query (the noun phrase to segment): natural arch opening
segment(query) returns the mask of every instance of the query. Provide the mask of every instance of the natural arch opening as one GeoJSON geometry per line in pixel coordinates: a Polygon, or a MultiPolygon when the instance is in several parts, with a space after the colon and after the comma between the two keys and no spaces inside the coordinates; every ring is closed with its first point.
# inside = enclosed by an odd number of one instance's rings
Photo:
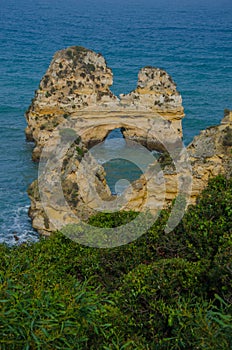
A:
{"type": "Polygon", "coordinates": [[[127,143],[122,133],[122,128],[117,128],[110,132],[107,137],[103,143],[105,147],[114,145],[113,153],[111,149],[111,151],[114,158],[102,164],[106,173],[106,181],[113,195],[119,195],[134,181],[138,179],[142,174],[141,169],[130,161],[126,159],[120,158],[122,157],[117,158],[117,149],[123,153],[124,148],[127,147],[127,143]]]}
{"type": "Polygon", "coordinates": [[[141,145],[135,142],[125,139],[123,133],[124,127],[116,128],[109,132],[104,141],[91,149],[91,152],[94,157],[104,168],[106,175],[106,181],[111,191],[112,195],[120,195],[128,186],[141,177],[145,170],[151,162],[151,160],[155,161],[156,157],[141,145]]]}
{"type": "Polygon", "coordinates": [[[181,148],[181,140],[173,131],[171,122],[157,116],[150,118],[139,113],[135,115],[134,113],[115,112],[99,113],[95,114],[90,121],[86,118],[81,120],[82,124],[82,141],[86,148],[91,152],[98,163],[102,165],[105,170],[105,174],[101,174],[101,180],[103,185],[107,183],[107,191],[111,193],[110,201],[114,195],[121,195],[126,189],[125,197],[131,193],[130,189],[126,190],[128,186],[132,185],[132,192],[136,193],[139,187],[145,190],[146,177],[140,175],[148,174],[148,166],[157,162],[159,167],[164,171],[171,172],[175,171],[175,165],[169,155],[168,150],[181,148]],[[126,150],[126,157],[122,156],[126,150]],[[143,151],[140,152],[139,146],[143,151]]]}

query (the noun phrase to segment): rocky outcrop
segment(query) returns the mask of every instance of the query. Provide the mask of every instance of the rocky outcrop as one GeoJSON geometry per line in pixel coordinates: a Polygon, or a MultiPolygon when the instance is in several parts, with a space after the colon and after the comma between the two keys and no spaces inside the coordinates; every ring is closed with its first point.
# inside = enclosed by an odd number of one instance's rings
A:
{"type": "Polygon", "coordinates": [[[165,139],[169,138],[169,143],[175,143],[182,132],[181,120],[184,115],[181,96],[177,91],[175,84],[166,72],[158,68],[146,67],[139,72],[137,88],[128,95],[120,95],[120,99],[113,94],[109,88],[112,84],[113,80],[112,72],[102,55],[81,47],[72,47],[59,51],[55,55],[35,94],[33,101],[26,114],[27,123],[26,134],[28,140],[35,141],[36,146],[33,152],[33,159],[38,161],[42,149],[54,129],[69,118],[76,122],[76,128],[82,130],[82,140],[87,147],[104,140],[110,131],[116,128],[121,127],[125,137],[141,142],[151,149],[163,145],[159,141],[148,136],[148,131],[152,129],[158,130],[157,121],[161,117],[166,123],[166,127],[162,129],[162,135],[165,139]],[[175,133],[169,132],[173,128],[175,133]],[[165,138],[166,129],[168,133],[165,138]]]}
{"type": "Polygon", "coordinates": [[[97,54],[82,47],[71,47],[65,50],[62,50],[56,53],[46,73],[42,79],[26,115],[28,125],[26,129],[26,136],[28,140],[35,141],[36,146],[33,152],[33,159],[38,160],[43,146],[49,138],[50,133],[60,124],[76,112],[92,105],[98,104],[99,101],[111,103],[118,100],[109,90],[109,86],[112,85],[112,73],[101,54],[97,54]]]}
{"type": "Polygon", "coordinates": [[[193,180],[191,196],[193,202],[195,202],[197,196],[207,184],[209,179],[219,174],[224,174],[228,176],[232,176],[232,112],[225,109],[225,115],[219,126],[210,127],[205,130],[201,131],[200,135],[195,137],[192,143],[187,148],[192,167],[192,176],[193,180]]]}
{"type": "MultiPolygon", "coordinates": [[[[188,204],[194,204],[197,197],[207,185],[210,178],[223,174],[229,177],[232,176],[232,111],[225,110],[225,115],[220,125],[207,128],[206,130],[201,131],[200,135],[196,136],[186,149],[189,159],[188,161],[191,167],[186,169],[186,177],[191,176],[191,185],[188,189],[188,204]]],[[[133,191],[127,194],[128,200],[123,209],[128,210],[139,210],[144,207],[146,202],[151,202],[150,208],[154,208],[159,204],[155,202],[159,191],[160,185],[155,183],[152,177],[145,185],[150,187],[150,191],[145,192],[145,186],[144,179],[137,180],[133,187],[133,191]],[[149,186],[149,181],[151,182],[150,186],[149,186]]],[[[178,186],[179,178],[183,176],[184,166],[181,172],[178,172],[175,165],[168,155],[166,159],[162,154],[160,160],[160,164],[163,169],[163,174],[165,185],[165,203],[170,204],[176,197],[178,192],[178,186]]]]}
{"type": "MultiPolygon", "coordinates": [[[[80,165],[82,157],[87,150],[82,144],[80,140],[77,139],[68,150],[63,159],[58,160],[58,155],[54,157],[54,153],[51,153],[51,159],[48,154],[49,169],[44,175],[40,170],[40,175],[37,180],[32,183],[28,189],[28,194],[31,201],[31,205],[29,211],[29,216],[31,217],[33,226],[40,234],[47,235],[51,232],[57,230],[61,223],[69,224],[79,222],[79,220],[87,220],[90,215],[96,214],[95,205],[96,198],[94,198],[87,182],[88,180],[82,170],[80,165]],[[70,216],[66,215],[69,208],[74,214],[70,216]],[[78,180],[76,175],[78,170],[78,180]],[[79,219],[76,218],[76,214],[79,219]]],[[[105,179],[105,173],[103,167],[98,164],[92,159],[90,154],[88,154],[88,161],[89,171],[93,175],[94,181],[92,185],[97,188],[97,192],[101,194],[102,200],[107,201],[111,199],[111,193],[105,179]]]]}
{"type": "Polygon", "coordinates": [[[26,115],[28,125],[26,129],[27,140],[36,142],[32,157],[36,161],[41,160],[40,164],[49,163],[48,167],[41,170],[39,179],[30,186],[28,193],[31,200],[30,216],[34,227],[42,234],[48,234],[63,223],[64,225],[81,220],[85,220],[99,209],[107,210],[109,203],[115,203],[115,208],[140,211],[146,209],[154,212],[169,204],[180,192],[187,196],[188,203],[194,203],[196,197],[207,184],[209,177],[222,173],[230,174],[231,170],[232,122],[232,113],[227,111],[221,125],[202,131],[185,150],[181,142],[182,132],[181,120],[184,115],[182,100],[171,77],[162,69],[146,66],[139,71],[137,88],[128,94],[121,94],[118,99],[110,90],[113,80],[112,72],[102,55],[81,47],[71,47],[56,53],[45,75],[42,79],[26,115]],[[161,152],[159,157],[125,193],[122,201],[118,201],[111,194],[106,182],[103,168],[95,162],[88,150],[92,146],[104,140],[112,129],[121,128],[124,138],[140,143],[148,149],[161,152]],[[86,175],[86,170],[93,175],[90,180],[86,175]]]}

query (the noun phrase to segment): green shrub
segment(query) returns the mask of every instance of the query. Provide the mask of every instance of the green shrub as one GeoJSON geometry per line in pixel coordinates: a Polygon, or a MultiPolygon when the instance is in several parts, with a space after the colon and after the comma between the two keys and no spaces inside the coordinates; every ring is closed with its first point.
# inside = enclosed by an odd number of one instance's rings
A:
{"type": "Polygon", "coordinates": [[[88,223],[93,226],[100,227],[104,228],[102,227],[112,228],[127,224],[133,220],[137,217],[138,213],[131,211],[118,211],[120,212],[104,213],[99,213],[94,216],[90,217],[88,223]]]}
{"type": "Polygon", "coordinates": [[[226,350],[231,348],[232,344],[232,323],[231,308],[222,300],[217,295],[214,301],[198,300],[196,298],[188,299],[180,298],[175,306],[167,306],[166,311],[168,315],[169,336],[161,338],[158,343],[157,349],[164,349],[175,350],[188,349],[193,350],[197,349],[212,350],[226,350]],[[215,306],[215,301],[218,301],[219,299],[221,302],[219,306],[215,306]]]}
{"type": "Polygon", "coordinates": [[[84,153],[85,153],[83,149],[84,148],[82,148],[78,146],[76,147],[76,151],[78,155],[78,156],[83,157],[84,153]]]}
{"type": "Polygon", "coordinates": [[[51,95],[52,94],[48,91],[46,91],[45,96],[47,98],[49,98],[51,95]]]}
{"type": "MultiPolygon", "coordinates": [[[[232,277],[232,239],[231,235],[232,221],[232,181],[220,176],[211,181],[198,200],[196,206],[190,207],[179,225],[172,232],[166,233],[164,229],[172,208],[163,211],[148,232],[129,244],[111,249],[99,249],[82,246],[72,241],[59,232],[53,234],[49,239],[41,238],[39,242],[12,247],[0,244],[0,329],[1,349],[98,349],[102,350],[111,349],[147,350],[160,349],[205,349],[209,350],[228,349],[232,347],[231,327],[232,277]]],[[[138,216],[135,212],[101,213],[89,219],[89,224],[99,227],[117,227],[133,221],[138,216]]]]}
{"type": "Polygon", "coordinates": [[[1,349],[59,349],[86,348],[89,336],[86,332],[89,328],[93,330],[102,326],[96,323],[96,310],[102,307],[101,302],[97,294],[86,287],[85,284],[65,284],[64,286],[60,283],[46,288],[42,286],[32,288],[32,286],[6,279],[3,283],[7,286],[1,292],[1,315],[0,319],[1,339],[1,349]]]}
{"type": "Polygon", "coordinates": [[[130,325],[135,333],[146,335],[147,339],[159,337],[159,335],[164,334],[168,332],[168,318],[167,307],[176,304],[180,296],[188,298],[191,295],[198,295],[200,298],[204,293],[203,281],[205,271],[207,267],[201,262],[199,263],[189,262],[182,259],[163,259],[154,263],[147,265],[140,265],[125,276],[118,291],[115,292],[115,297],[120,308],[130,318],[130,325]]]}

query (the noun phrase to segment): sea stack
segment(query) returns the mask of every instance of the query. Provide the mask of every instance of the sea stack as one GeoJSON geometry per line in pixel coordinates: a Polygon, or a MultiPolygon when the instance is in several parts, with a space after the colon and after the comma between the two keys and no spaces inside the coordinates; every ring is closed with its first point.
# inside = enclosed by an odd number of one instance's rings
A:
{"type": "MultiPolygon", "coordinates": [[[[160,152],[160,157],[157,162],[160,168],[159,174],[164,179],[160,182],[151,175],[151,168],[140,178],[132,186],[133,190],[125,193],[126,201],[119,210],[129,210],[142,211],[146,207],[160,209],[159,204],[162,197],[164,207],[169,205],[179,193],[178,185],[185,177],[191,185],[187,190],[189,195],[188,203],[194,203],[197,196],[207,184],[209,178],[220,173],[231,174],[232,122],[231,111],[226,111],[221,125],[206,129],[185,149],[182,143],[182,126],[181,121],[184,116],[181,96],[171,76],[161,68],[145,67],[139,71],[137,86],[131,93],[116,96],[109,90],[113,82],[113,74],[102,55],[82,47],[76,46],[59,51],[55,54],[47,71],[41,81],[26,115],[27,122],[26,135],[27,139],[36,142],[32,157],[34,161],[39,161],[44,149],[51,149],[58,140],[72,142],[62,161],[60,172],[63,196],[73,212],[73,220],[86,220],[97,211],[98,202],[89,186],[89,182],[80,165],[91,146],[103,141],[112,130],[120,128],[125,139],[134,141],[144,146],[149,150],[160,152]],[[181,165],[181,172],[175,164],[176,158],[181,165]],[[167,160],[167,152],[174,159],[167,160]],[[73,129],[76,135],[73,139],[73,129]]],[[[60,189],[53,185],[59,182],[54,161],[54,166],[46,179],[47,184],[36,181],[30,186],[28,193],[32,203],[29,212],[34,228],[43,235],[48,235],[57,228],[54,222],[59,219],[65,225],[70,224],[72,220],[67,216],[65,203],[59,195],[55,200],[60,189]],[[41,200],[41,191],[46,195],[45,205],[41,200]]],[[[107,202],[114,200],[105,179],[104,168],[89,156],[88,161],[89,171],[93,173],[92,181],[101,199],[107,202]]]]}
{"type": "MultiPolygon", "coordinates": [[[[138,81],[137,88],[127,95],[123,94],[118,99],[110,90],[113,80],[113,75],[102,54],[77,46],[56,52],[47,71],[41,81],[26,115],[27,122],[26,135],[28,140],[35,142],[35,148],[33,152],[33,159],[38,160],[43,146],[48,139],[51,132],[60,124],[68,118],[77,120],[81,118],[85,120],[87,129],[91,126],[94,132],[87,134],[84,141],[88,144],[93,144],[104,140],[109,132],[117,127],[122,127],[125,137],[140,141],[152,148],[152,143],[147,136],[147,130],[152,128],[152,121],[162,117],[167,123],[167,128],[174,128],[178,135],[182,135],[181,119],[184,115],[182,100],[171,77],[165,71],[158,68],[150,67],[142,68],[138,75],[138,81]],[[93,128],[95,116],[99,119],[97,125],[93,128]]],[[[175,143],[176,138],[169,133],[170,142],[175,143]]]]}

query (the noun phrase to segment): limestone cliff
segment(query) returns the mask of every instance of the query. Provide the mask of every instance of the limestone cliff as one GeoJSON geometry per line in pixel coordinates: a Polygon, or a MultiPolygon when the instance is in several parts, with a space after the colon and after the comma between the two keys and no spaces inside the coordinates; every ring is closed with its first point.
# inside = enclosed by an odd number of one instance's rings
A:
{"type": "MultiPolygon", "coordinates": [[[[29,211],[29,216],[31,217],[33,226],[40,234],[47,235],[51,232],[56,230],[58,222],[63,222],[67,224],[78,222],[75,216],[75,213],[80,220],[86,220],[91,215],[95,214],[93,203],[94,199],[91,193],[85,174],[79,170],[79,176],[77,181],[76,172],[80,167],[80,163],[84,154],[87,150],[82,144],[80,140],[76,139],[68,150],[63,159],[59,162],[58,157],[51,158],[50,161],[54,163],[54,166],[50,166],[49,170],[46,174],[46,179],[42,178],[41,173],[38,179],[31,184],[28,189],[28,194],[31,201],[31,205],[29,211]],[[67,214],[67,205],[74,214],[70,219],[67,214]],[[57,170],[60,165],[60,172],[57,170]],[[43,197],[41,199],[41,193],[43,193],[43,197]]],[[[89,170],[93,175],[94,181],[93,186],[95,186],[103,199],[107,201],[111,199],[111,193],[109,188],[106,183],[104,168],[92,160],[89,154],[88,159],[89,170]]]]}
{"type": "Polygon", "coordinates": [[[27,123],[26,134],[28,140],[35,141],[36,146],[33,152],[33,159],[38,160],[42,148],[49,137],[49,135],[54,128],[76,112],[85,108],[90,105],[98,104],[100,102],[113,102],[118,99],[110,92],[109,87],[112,83],[112,72],[107,66],[105,60],[101,54],[97,54],[82,47],[71,47],[64,50],[58,51],[55,55],[35,94],[34,98],[26,114],[27,123]]]}
{"type": "Polygon", "coordinates": [[[149,149],[161,152],[159,159],[151,165],[141,178],[133,183],[132,187],[125,192],[125,200],[119,209],[140,211],[148,208],[153,211],[169,204],[179,192],[179,186],[183,186],[183,192],[188,192],[190,186],[184,183],[183,178],[192,180],[192,189],[189,195],[189,203],[193,203],[196,197],[207,184],[209,177],[222,173],[230,174],[231,170],[232,122],[232,113],[227,111],[221,125],[202,131],[187,148],[187,152],[182,152],[183,148],[181,140],[182,132],[181,120],[184,115],[181,97],[171,77],[162,69],[151,67],[144,67],[139,71],[137,87],[129,94],[121,94],[118,99],[110,90],[113,80],[112,72],[102,55],[81,47],[71,47],[56,53],[36,92],[31,105],[26,113],[27,124],[26,133],[27,139],[35,142],[33,160],[38,161],[42,156],[42,164],[48,156],[51,166],[44,181],[35,181],[30,187],[28,192],[31,200],[30,216],[34,227],[42,234],[48,234],[57,228],[56,223],[61,222],[65,224],[78,221],[76,217],[85,220],[96,211],[98,201],[93,194],[97,192],[105,203],[114,201],[106,182],[103,168],[88,155],[87,167],[93,175],[90,182],[82,169],[83,157],[91,146],[104,140],[112,129],[121,128],[124,137],[129,140],[134,140],[149,149]],[[73,217],[67,215],[67,203],[73,213],[73,217]],[[61,158],[60,154],[67,145],[67,153],[61,158]],[[41,203],[40,190],[45,195],[41,203]],[[60,197],[60,192],[64,193],[64,198],[60,197]]]}
{"type": "Polygon", "coordinates": [[[192,173],[193,183],[191,196],[193,203],[201,190],[207,185],[209,178],[213,177],[219,174],[224,174],[230,176],[232,175],[232,112],[225,109],[225,115],[220,125],[208,128],[200,133],[200,135],[195,137],[192,143],[187,148],[192,166],[192,173]]]}
{"type": "MultiPolygon", "coordinates": [[[[153,140],[146,135],[152,127],[157,128],[156,119],[162,117],[166,122],[168,130],[167,135],[172,143],[176,143],[176,136],[169,131],[174,128],[178,135],[182,135],[181,119],[184,115],[181,96],[177,91],[175,84],[166,72],[158,68],[146,67],[139,72],[137,88],[128,95],[120,95],[121,99],[117,98],[109,89],[113,81],[112,72],[102,55],[81,47],[72,47],[59,51],[55,55],[35,94],[33,101],[26,114],[27,123],[26,134],[28,140],[35,141],[36,146],[33,152],[33,159],[38,161],[42,148],[54,129],[68,118],[72,118],[77,123],[83,123],[76,128],[85,127],[89,132],[83,133],[83,140],[88,146],[103,140],[111,130],[122,126],[125,137],[140,141],[145,145],[151,148],[159,146],[157,140],[153,140]]],[[[166,129],[162,128],[163,138],[166,129]]]]}
{"type": "MultiPolygon", "coordinates": [[[[189,195],[189,204],[194,204],[197,197],[207,185],[209,179],[218,175],[223,174],[229,177],[232,176],[232,111],[226,110],[220,125],[207,128],[194,138],[190,145],[186,148],[189,159],[192,168],[187,170],[192,179],[191,188],[189,195]]],[[[150,193],[146,192],[144,181],[142,178],[137,181],[133,188],[133,192],[128,193],[128,201],[123,209],[136,211],[143,207],[147,201],[153,202],[157,200],[157,195],[159,192],[159,185],[155,184],[154,179],[151,178],[150,193]]],[[[160,161],[163,168],[163,174],[165,181],[165,203],[169,205],[176,196],[178,192],[178,179],[184,174],[178,172],[170,157],[165,158],[162,155],[160,161]]],[[[156,206],[152,203],[151,207],[156,206]]]]}

